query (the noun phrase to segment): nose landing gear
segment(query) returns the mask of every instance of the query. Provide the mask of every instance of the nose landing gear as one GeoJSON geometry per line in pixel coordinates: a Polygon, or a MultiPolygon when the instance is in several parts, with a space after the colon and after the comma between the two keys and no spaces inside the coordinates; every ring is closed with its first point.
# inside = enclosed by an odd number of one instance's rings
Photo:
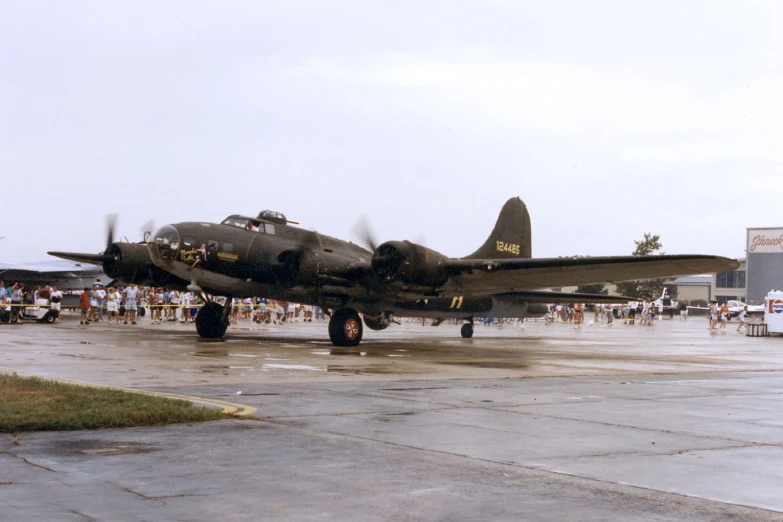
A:
{"type": "MultiPolygon", "coordinates": [[[[215,302],[208,302],[200,309],[195,318],[196,328],[200,337],[207,339],[213,339],[223,337],[229,324],[228,317],[231,310],[230,304],[223,306],[215,302]]],[[[227,299],[227,303],[230,303],[230,299],[227,299]]]]}

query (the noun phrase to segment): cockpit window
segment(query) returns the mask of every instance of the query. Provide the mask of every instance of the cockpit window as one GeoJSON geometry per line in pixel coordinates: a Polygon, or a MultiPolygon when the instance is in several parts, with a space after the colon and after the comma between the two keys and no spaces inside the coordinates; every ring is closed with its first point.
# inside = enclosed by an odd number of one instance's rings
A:
{"type": "Polygon", "coordinates": [[[234,218],[226,218],[222,223],[223,225],[227,225],[234,226],[241,228],[245,228],[247,224],[247,220],[242,220],[234,218]]]}

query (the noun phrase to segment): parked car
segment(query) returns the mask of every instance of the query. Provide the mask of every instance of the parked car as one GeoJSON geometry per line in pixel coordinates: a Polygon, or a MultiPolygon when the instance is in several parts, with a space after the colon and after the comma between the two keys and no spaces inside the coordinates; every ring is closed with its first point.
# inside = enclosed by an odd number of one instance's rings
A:
{"type": "Polygon", "coordinates": [[[730,313],[730,317],[734,317],[738,316],[741,310],[746,306],[748,307],[748,312],[747,312],[749,316],[760,316],[764,314],[764,305],[750,305],[738,300],[728,300],[727,303],[730,313]]]}

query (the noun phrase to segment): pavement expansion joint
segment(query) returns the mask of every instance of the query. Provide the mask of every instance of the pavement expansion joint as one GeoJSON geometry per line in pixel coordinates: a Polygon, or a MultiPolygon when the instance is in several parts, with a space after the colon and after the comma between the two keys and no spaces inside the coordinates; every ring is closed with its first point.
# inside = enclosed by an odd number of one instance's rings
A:
{"type": "Polygon", "coordinates": [[[97,521],[98,519],[89,516],[76,510],[71,509],[67,511],[71,512],[70,513],[83,518],[84,519],[88,522],[97,521]]]}
{"type": "Polygon", "coordinates": [[[48,471],[54,473],[61,473],[58,471],[43,465],[37,464],[28,460],[28,459],[15,454],[11,452],[7,453],[7,454],[18,459],[31,466],[48,471]]]}
{"type": "MultiPolygon", "coordinates": [[[[512,410],[507,410],[502,407],[500,408],[486,408],[490,410],[507,413],[552,419],[593,424],[604,426],[635,430],[668,435],[692,435],[692,433],[685,431],[677,431],[635,426],[623,424],[606,422],[582,418],[560,416],[512,410]]],[[[741,443],[742,444],[749,444],[753,446],[767,446],[776,447],[781,445],[776,444],[760,443],[743,440],[737,440],[729,438],[703,434],[699,434],[700,437],[710,440],[741,443]]]]}
{"type": "MultiPolygon", "coordinates": [[[[623,482],[596,478],[559,470],[547,469],[515,462],[499,461],[438,450],[418,447],[394,442],[380,440],[326,430],[318,431],[303,427],[294,427],[283,424],[270,423],[286,429],[292,429],[318,435],[326,435],[385,445],[402,449],[442,455],[482,462],[490,464],[524,470],[545,475],[550,474],[570,477],[574,479],[587,481],[595,483],[626,487],[645,492],[653,491],[661,494],[684,498],[695,498],[691,495],[647,486],[641,486],[623,482]]],[[[727,505],[742,507],[762,512],[780,513],[780,511],[745,504],[728,502],[714,499],[710,499],[711,502],[727,505]]]]}
{"type": "Polygon", "coordinates": [[[120,489],[126,492],[139,497],[145,500],[149,500],[161,503],[162,505],[166,505],[166,501],[161,499],[164,497],[159,497],[149,496],[139,492],[133,490],[127,487],[111,482],[104,482],[107,484],[120,489]]]}

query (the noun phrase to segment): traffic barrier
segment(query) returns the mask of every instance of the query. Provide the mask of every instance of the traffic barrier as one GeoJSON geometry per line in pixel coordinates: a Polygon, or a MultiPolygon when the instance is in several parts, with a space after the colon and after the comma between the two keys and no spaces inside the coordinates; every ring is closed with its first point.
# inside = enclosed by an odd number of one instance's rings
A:
{"type": "Polygon", "coordinates": [[[746,336],[751,337],[765,337],[769,336],[768,329],[768,325],[765,323],[749,323],[745,325],[746,336]]]}

